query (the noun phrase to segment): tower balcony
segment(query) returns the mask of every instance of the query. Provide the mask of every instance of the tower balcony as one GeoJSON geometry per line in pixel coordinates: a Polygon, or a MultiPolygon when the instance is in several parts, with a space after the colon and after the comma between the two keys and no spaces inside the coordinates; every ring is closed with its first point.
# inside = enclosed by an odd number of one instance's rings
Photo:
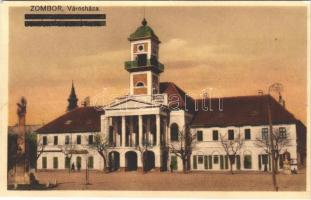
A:
{"type": "Polygon", "coordinates": [[[158,73],[162,73],[164,70],[164,65],[156,60],[157,59],[147,59],[142,62],[143,61],[126,61],[125,64],[125,69],[130,72],[141,71],[151,70],[158,73]]]}

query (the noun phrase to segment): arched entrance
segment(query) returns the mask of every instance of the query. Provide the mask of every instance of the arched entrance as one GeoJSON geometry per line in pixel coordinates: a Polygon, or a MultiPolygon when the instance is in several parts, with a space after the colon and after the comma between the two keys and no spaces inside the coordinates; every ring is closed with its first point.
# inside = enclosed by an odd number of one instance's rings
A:
{"type": "Polygon", "coordinates": [[[143,155],[144,157],[144,171],[149,171],[154,168],[155,168],[155,156],[153,152],[151,151],[145,151],[143,155]]]}
{"type": "Polygon", "coordinates": [[[119,169],[120,165],[120,156],[119,152],[113,151],[111,152],[110,152],[108,156],[109,160],[109,163],[110,171],[115,171],[119,169]]]}
{"type": "Polygon", "coordinates": [[[136,152],[132,151],[128,151],[128,153],[127,151],[125,155],[126,167],[126,171],[136,171],[137,169],[137,156],[136,152]]]}

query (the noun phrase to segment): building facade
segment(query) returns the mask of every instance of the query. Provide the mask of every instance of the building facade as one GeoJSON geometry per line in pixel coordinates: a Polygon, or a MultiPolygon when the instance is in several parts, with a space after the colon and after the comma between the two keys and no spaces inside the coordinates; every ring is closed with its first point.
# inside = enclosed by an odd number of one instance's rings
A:
{"type": "Polygon", "coordinates": [[[160,40],[144,18],[141,25],[129,38],[131,55],[130,60],[125,62],[125,68],[128,72],[130,79],[128,95],[115,98],[111,103],[100,108],[89,106],[75,108],[37,130],[38,142],[45,146],[44,151],[38,160],[38,169],[64,169],[68,168],[83,169],[87,168],[102,170],[104,166],[103,159],[93,146],[94,138],[98,134],[107,140],[109,147],[107,151],[107,159],[110,170],[122,170],[129,171],[142,169],[167,171],[171,168],[178,171],[182,171],[182,160],[173,152],[172,147],[179,148],[182,144],[180,134],[186,132],[196,137],[192,144],[190,167],[192,171],[218,170],[229,170],[229,159],[221,143],[221,139],[234,140],[238,137],[244,140],[244,145],[234,157],[233,170],[271,170],[271,161],[264,149],[255,144],[258,139],[268,136],[269,128],[267,101],[270,105],[273,127],[290,141],[280,153],[279,167],[282,168],[282,161],[284,153],[294,160],[303,152],[297,152],[297,134],[304,134],[297,132],[297,120],[284,106],[269,95],[246,96],[218,98],[194,99],[189,96],[173,82],[160,82],[161,75],[164,71],[164,65],[159,62],[159,50],[160,40]]]}

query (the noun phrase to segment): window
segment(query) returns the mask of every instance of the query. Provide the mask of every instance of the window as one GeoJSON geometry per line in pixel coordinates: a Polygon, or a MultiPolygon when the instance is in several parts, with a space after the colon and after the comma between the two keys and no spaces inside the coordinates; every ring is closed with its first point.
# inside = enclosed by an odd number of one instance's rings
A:
{"type": "Polygon", "coordinates": [[[42,169],[46,169],[47,167],[47,157],[42,157],[42,169]]]}
{"type": "Polygon", "coordinates": [[[219,135],[218,137],[218,131],[217,130],[213,130],[213,141],[218,141],[218,140],[219,135]]]}
{"type": "Polygon", "coordinates": [[[244,130],[245,136],[244,135],[245,139],[246,140],[250,140],[251,138],[251,130],[250,129],[246,129],[244,130]]]}
{"type": "Polygon", "coordinates": [[[88,156],[88,167],[89,169],[93,169],[94,167],[94,159],[91,155],[89,158],[88,156]]]}
{"type": "Polygon", "coordinates": [[[70,168],[70,160],[72,160],[68,157],[65,157],[65,168],[68,169],[70,168]]]}
{"type": "Polygon", "coordinates": [[[65,144],[69,144],[70,137],[67,135],[65,137],[65,144]]]}
{"type": "Polygon", "coordinates": [[[251,169],[252,167],[252,160],[251,155],[244,155],[244,168],[247,169],[251,169]]]}
{"type": "Polygon", "coordinates": [[[279,129],[279,133],[281,138],[286,138],[287,137],[286,132],[286,128],[284,127],[280,127],[279,129]]]}
{"type": "Polygon", "coordinates": [[[145,87],[144,83],[142,82],[137,82],[135,86],[136,87],[145,87]]]}
{"type": "Polygon", "coordinates": [[[58,169],[58,157],[53,157],[53,169],[58,169]]]}
{"type": "Polygon", "coordinates": [[[193,169],[197,169],[197,156],[195,154],[193,157],[193,169]]]}
{"type": "Polygon", "coordinates": [[[218,164],[219,162],[218,155],[214,155],[213,158],[213,160],[214,164],[218,164]]]}
{"type": "Polygon", "coordinates": [[[268,140],[268,128],[262,128],[262,139],[264,140],[268,140]]]}
{"type": "Polygon", "coordinates": [[[203,132],[201,131],[197,131],[197,141],[203,141],[203,132]]]}
{"type": "Polygon", "coordinates": [[[199,156],[198,157],[198,164],[203,164],[203,156],[201,155],[199,156]]]}
{"type": "Polygon", "coordinates": [[[204,158],[204,169],[208,169],[208,156],[205,155],[204,158]]]}
{"type": "Polygon", "coordinates": [[[58,136],[54,136],[54,145],[58,145],[58,136]]]}
{"type": "Polygon", "coordinates": [[[82,164],[82,159],[79,155],[76,159],[76,166],[79,172],[80,168],[81,170],[82,164]]]}
{"type": "Polygon", "coordinates": [[[228,129],[228,140],[234,140],[234,130],[230,129],[229,131],[228,129]]]}
{"type": "Polygon", "coordinates": [[[47,145],[47,136],[43,136],[43,145],[47,145]]]}
{"type": "Polygon", "coordinates": [[[178,166],[177,161],[177,157],[175,156],[171,156],[171,166],[172,170],[177,170],[178,166]]]}
{"type": "Polygon", "coordinates": [[[81,144],[81,135],[77,135],[77,144],[81,144]]]}
{"type": "Polygon", "coordinates": [[[89,135],[88,140],[88,141],[90,145],[93,144],[93,135],[89,135]]]}
{"type": "Polygon", "coordinates": [[[177,132],[179,132],[178,125],[175,123],[173,123],[170,128],[171,140],[172,141],[178,141],[178,137],[179,133],[177,132]]]}

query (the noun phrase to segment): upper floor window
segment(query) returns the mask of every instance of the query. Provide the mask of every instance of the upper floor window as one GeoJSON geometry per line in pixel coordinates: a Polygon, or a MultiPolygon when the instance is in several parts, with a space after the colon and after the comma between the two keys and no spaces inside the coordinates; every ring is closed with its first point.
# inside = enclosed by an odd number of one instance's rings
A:
{"type": "Polygon", "coordinates": [[[138,81],[135,85],[135,87],[145,87],[145,84],[144,83],[139,81],[139,83],[138,81]]]}
{"type": "Polygon", "coordinates": [[[81,144],[81,135],[77,135],[77,144],[81,144]]]}
{"type": "Polygon", "coordinates": [[[228,140],[234,140],[234,130],[230,129],[228,131],[228,140]]]}
{"type": "Polygon", "coordinates": [[[178,141],[179,129],[177,124],[175,123],[173,123],[170,128],[171,141],[178,141]]]}
{"type": "Polygon", "coordinates": [[[67,134],[65,137],[65,144],[69,144],[70,138],[67,134]]]}
{"type": "Polygon", "coordinates": [[[43,145],[47,145],[47,136],[43,136],[43,145]]]}
{"type": "Polygon", "coordinates": [[[267,140],[268,138],[268,128],[262,128],[262,138],[263,140],[267,140]]]}
{"type": "Polygon", "coordinates": [[[94,136],[93,138],[93,135],[89,135],[88,139],[88,143],[91,144],[93,144],[94,141],[93,140],[94,136]]]}
{"type": "Polygon", "coordinates": [[[58,145],[58,136],[54,136],[54,145],[58,145]]]}
{"type": "Polygon", "coordinates": [[[279,129],[279,133],[281,138],[286,138],[287,137],[286,128],[284,127],[280,127],[279,129]]]}
{"type": "Polygon", "coordinates": [[[245,135],[244,136],[245,140],[250,140],[251,138],[251,130],[249,129],[245,129],[244,132],[245,135]]]}
{"type": "Polygon", "coordinates": [[[201,131],[197,131],[197,141],[203,141],[203,132],[201,131]]]}
{"type": "Polygon", "coordinates": [[[213,130],[213,139],[214,141],[218,141],[218,139],[219,135],[217,130],[213,130]]]}

